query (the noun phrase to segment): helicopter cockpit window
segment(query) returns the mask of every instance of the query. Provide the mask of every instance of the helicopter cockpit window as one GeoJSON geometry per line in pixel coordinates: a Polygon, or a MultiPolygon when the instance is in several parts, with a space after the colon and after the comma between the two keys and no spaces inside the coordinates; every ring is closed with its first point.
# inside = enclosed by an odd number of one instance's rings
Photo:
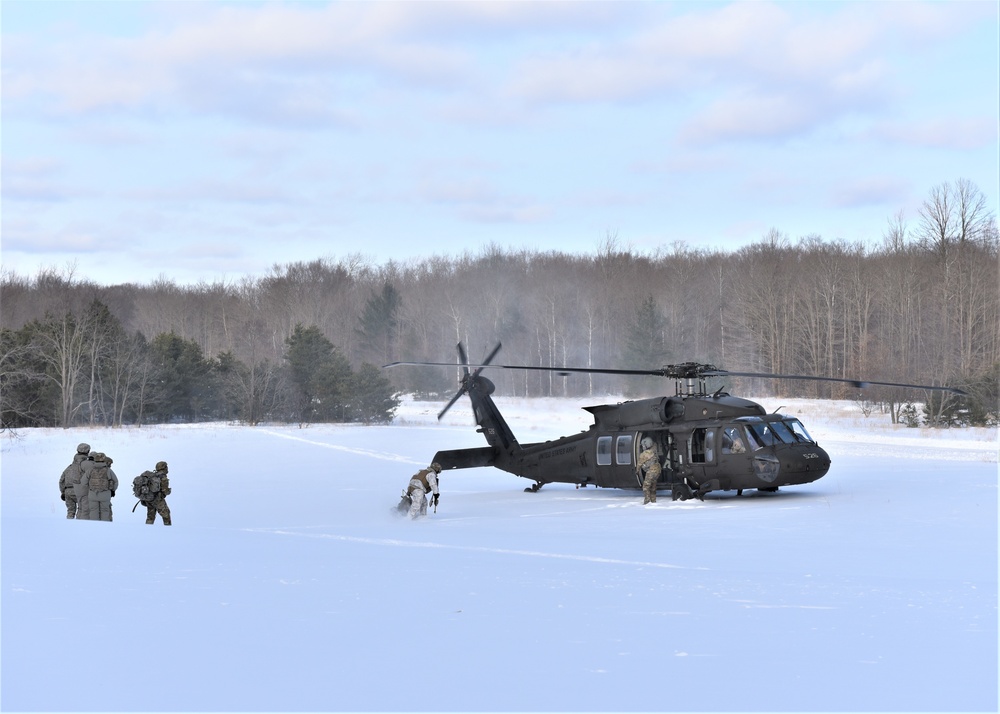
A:
{"type": "Polygon", "coordinates": [[[632,463],[633,436],[630,434],[617,437],[616,452],[616,463],[620,465],[628,465],[632,463]]]}
{"type": "Polygon", "coordinates": [[[775,435],[768,424],[760,422],[756,423],[751,423],[747,425],[747,434],[750,440],[752,449],[755,451],[781,441],[775,435]]]}
{"type": "Polygon", "coordinates": [[[746,453],[747,449],[740,431],[739,427],[728,427],[723,431],[721,450],[723,454],[746,453]]]}
{"type": "Polygon", "coordinates": [[[786,424],[782,422],[756,422],[747,424],[747,433],[754,450],[780,443],[794,443],[798,440],[786,424]]]}
{"type": "Polygon", "coordinates": [[[802,423],[797,419],[786,419],[784,422],[791,430],[798,441],[816,444],[815,440],[810,435],[802,423]]]}
{"type": "Polygon", "coordinates": [[[612,461],[612,436],[602,436],[597,439],[597,464],[603,466],[611,465],[612,461]]]}
{"type": "Polygon", "coordinates": [[[796,443],[798,440],[789,428],[787,424],[783,422],[772,422],[770,425],[778,438],[784,443],[796,443]]]}

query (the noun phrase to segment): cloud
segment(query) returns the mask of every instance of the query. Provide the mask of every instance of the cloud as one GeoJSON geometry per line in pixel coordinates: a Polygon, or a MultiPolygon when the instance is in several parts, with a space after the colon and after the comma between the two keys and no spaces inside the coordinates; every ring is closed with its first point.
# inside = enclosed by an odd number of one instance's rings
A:
{"type": "Polygon", "coordinates": [[[3,249],[6,262],[10,255],[17,253],[32,255],[65,255],[99,253],[113,248],[94,231],[80,225],[70,226],[56,231],[50,230],[32,221],[23,221],[12,222],[3,220],[3,249]]]}
{"type": "Polygon", "coordinates": [[[528,205],[482,206],[474,206],[461,210],[460,215],[467,220],[477,223],[506,224],[527,224],[543,222],[552,215],[551,209],[538,203],[528,205]]]}
{"type": "Polygon", "coordinates": [[[885,122],[877,124],[867,133],[865,137],[914,147],[944,149],[975,150],[996,146],[998,138],[998,127],[996,118],[980,117],[947,117],[914,122],[885,122]]]}
{"type": "Polygon", "coordinates": [[[70,115],[114,108],[175,111],[182,107],[255,117],[259,120],[344,123],[350,116],[351,98],[376,76],[382,80],[445,86],[464,76],[469,63],[466,50],[399,38],[401,23],[392,21],[399,13],[392,4],[337,3],[326,6],[200,6],[209,10],[194,18],[185,13],[176,27],[149,32],[138,38],[84,36],[67,43],[51,43],[41,36],[37,45],[15,39],[14,47],[5,53],[5,96],[14,99],[41,98],[51,111],[70,115]]]}
{"type": "Polygon", "coordinates": [[[293,204],[301,201],[285,190],[256,181],[235,181],[201,180],[195,183],[169,188],[145,188],[130,190],[123,193],[126,198],[156,203],[163,202],[192,202],[197,203],[206,202],[240,204],[255,206],[267,204],[293,204]]]}
{"type": "Polygon", "coordinates": [[[0,195],[6,200],[49,202],[58,202],[67,200],[71,193],[63,186],[58,183],[57,176],[64,166],[63,162],[46,157],[34,157],[18,160],[13,160],[4,156],[2,170],[3,180],[0,186],[0,195]]]}
{"type": "Polygon", "coordinates": [[[457,216],[463,220],[478,223],[536,223],[548,219],[552,214],[552,209],[533,198],[509,195],[503,193],[488,181],[474,177],[465,177],[458,179],[426,179],[417,187],[417,193],[422,200],[432,203],[455,207],[457,216]]]}
{"type": "Polygon", "coordinates": [[[819,108],[793,95],[781,94],[767,96],[752,92],[747,92],[737,96],[728,96],[714,102],[703,111],[690,119],[680,130],[679,137],[681,145],[707,145],[726,140],[759,139],[776,139],[799,133],[814,125],[820,117],[819,108]]]}
{"type": "Polygon", "coordinates": [[[870,206],[897,205],[905,201],[910,194],[911,187],[908,181],[897,177],[883,176],[877,177],[862,178],[840,186],[834,189],[832,200],[833,205],[839,208],[850,208],[870,206]]]}

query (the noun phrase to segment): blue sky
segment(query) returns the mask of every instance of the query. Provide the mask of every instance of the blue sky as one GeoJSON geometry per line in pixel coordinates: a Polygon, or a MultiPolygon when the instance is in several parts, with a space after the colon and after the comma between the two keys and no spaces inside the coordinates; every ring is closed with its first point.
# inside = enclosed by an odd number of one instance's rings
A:
{"type": "Polygon", "coordinates": [[[60,2],[5,0],[0,4],[2,31],[2,268],[31,276],[44,267],[67,269],[98,283],[236,280],[291,261],[358,256],[376,263],[476,253],[487,245],[592,254],[610,235],[635,252],[652,253],[675,245],[736,250],[775,228],[793,240],[807,236],[877,243],[895,213],[915,225],[920,204],[933,186],[968,178],[995,208],[998,197],[998,3],[992,2],[599,3],[595,2],[436,3],[60,2]]]}

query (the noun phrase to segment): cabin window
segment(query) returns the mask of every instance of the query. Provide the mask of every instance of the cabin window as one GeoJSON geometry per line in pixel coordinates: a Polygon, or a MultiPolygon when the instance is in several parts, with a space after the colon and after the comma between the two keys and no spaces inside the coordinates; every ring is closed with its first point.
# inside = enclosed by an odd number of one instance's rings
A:
{"type": "Polygon", "coordinates": [[[723,454],[746,453],[747,449],[741,433],[739,427],[727,427],[722,434],[722,441],[721,450],[723,454]]]}
{"type": "Polygon", "coordinates": [[[632,463],[633,437],[630,433],[629,435],[618,436],[616,446],[616,463],[619,465],[628,465],[632,463]]]}
{"type": "Polygon", "coordinates": [[[689,459],[690,463],[714,463],[715,459],[714,448],[715,432],[715,428],[700,428],[694,430],[689,441],[689,459]]]}
{"type": "Polygon", "coordinates": [[[604,466],[612,464],[612,457],[611,453],[612,449],[612,437],[608,436],[602,436],[597,439],[597,464],[604,466]]]}

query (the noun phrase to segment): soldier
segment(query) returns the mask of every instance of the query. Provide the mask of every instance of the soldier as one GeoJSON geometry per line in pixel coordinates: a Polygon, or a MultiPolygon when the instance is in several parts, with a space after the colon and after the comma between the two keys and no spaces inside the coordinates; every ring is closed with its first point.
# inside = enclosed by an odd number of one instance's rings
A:
{"type": "Polygon", "coordinates": [[[161,515],[162,523],[167,526],[172,525],[170,510],[164,498],[171,493],[168,475],[168,464],[164,461],[158,461],[155,467],[155,472],[151,480],[150,490],[153,494],[153,498],[143,502],[147,509],[146,524],[154,524],[157,512],[161,515]]]}
{"type": "Polygon", "coordinates": [[[91,447],[85,443],[80,443],[77,448],[77,453],[73,456],[73,461],[62,473],[59,480],[61,499],[66,503],[68,519],[85,518],[90,514],[85,515],[80,503],[81,491],[80,486],[82,475],[81,464],[87,460],[91,447]]]}
{"type": "Polygon", "coordinates": [[[91,451],[85,460],[80,463],[81,478],[79,482],[74,488],[77,498],[78,504],[77,519],[90,520],[89,497],[89,480],[90,472],[94,465],[94,452],[91,451]]]}
{"type": "Polygon", "coordinates": [[[647,436],[642,439],[641,444],[642,449],[637,460],[637,465],[640,475],[645,474],[643,481],[644,504],[656,503],[656,485],[661,473],[661,466],[659,462],[659,455],[656,449],[652,438],[647,436]]]}
{"type": "Polygon", "coordinates": [[[410,518],[414,519],[427,514],[427,503],[426,494],[430,491],[433,495],[433,501],[436,508],[439,500],[438,476],[442,469],[439,463],[435,462],[428,468],[421,470],[414,475],[409,482],[406,493],[411,499],[409,514],[410,518]]]}
{"type": "Polygon", "coordinates": [[[113,498],[118,487],[118,479],[111,467],[113,460],[103,453],[99,452],[93,455],[93,465],[88,472],[88,496],[90,520],[112,521],[111,498],[113,498]]]}

